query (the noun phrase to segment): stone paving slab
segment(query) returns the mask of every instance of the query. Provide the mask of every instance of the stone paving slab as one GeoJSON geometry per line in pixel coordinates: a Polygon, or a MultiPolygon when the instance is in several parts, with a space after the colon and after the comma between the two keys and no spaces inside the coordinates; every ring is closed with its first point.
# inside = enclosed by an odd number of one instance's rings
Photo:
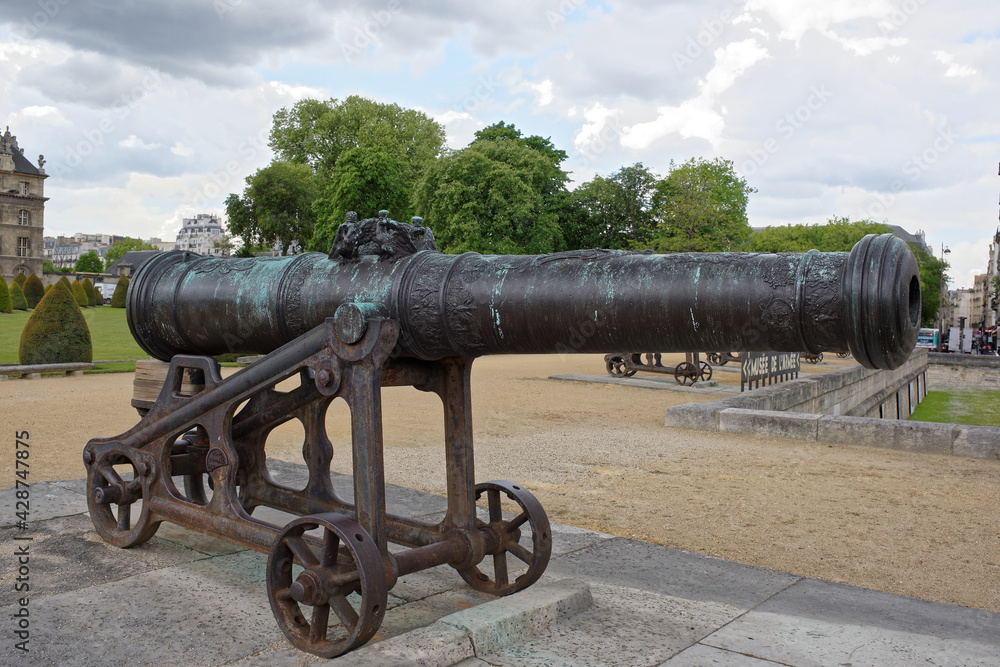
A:
{"type": "MultiPolygon", "coordinates": [[[[453,569],[445,566],[401,577],[391,594],[386,620],[374,642],[334,662],[347,665],[461,664],[465,667],[543,665],[713,665],[749,667],[772,665],[1000,665],[1000,614],[913,599],[800,577],[555,524],[553,556],[545,576],[534,586],[512,597],[495,599],[469,589],[453,569]]],[[[12,526],[0,531],[4,545],[13,544],[13,536],[31,535],[31,653],[15,653],[13,640],[0,647],[0,664],[46,665],[318,665],[334,663],[292,649],[271,615],[264,584],[266,556],[165,523],[148,543],[125,551],[105,544],[93,531],[83,504],[83,481],[33,483],[31,525],[26,533],[12,526]]],[[[432,519],[440,513],[443,499],[391,486],[390,501],[432,519]]],[[[9,624],[18,607],[10,585],[14,572],[11,559],[0,563],[0,625],[9,624]]],[[[303,479],[302,470],[280,462],[274,470],[283,480],[303,479]]],[[[13,508],[13,489],[2,489],[0,501],[13,508]]]]}

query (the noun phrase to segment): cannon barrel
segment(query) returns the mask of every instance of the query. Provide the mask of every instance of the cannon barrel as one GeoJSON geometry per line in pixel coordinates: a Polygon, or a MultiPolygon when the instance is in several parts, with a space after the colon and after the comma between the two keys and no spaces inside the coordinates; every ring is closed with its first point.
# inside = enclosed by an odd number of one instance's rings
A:
{"type": "Polygon", "coordinates": [[[904,362],[914,347],[920,319],[919,268],[906,243],[889,234],[865,236],[850,252],[653,254],[600,250],[575,251],[535,256],[446,255],[430,249],[388,256],[370,254],[351,258],[309,252],[297,256],[241,259],[205,257],[186,252],[163,253],[146,262],[134,276],[127,298],[128,323],[136,340],[151,356],[168,361],[174,354],[266,354],[332,317],[341,304],[356,303],[400,322],[399,355],[429,360],[453,356],[474,357],[490,354],[649,351],[665,352],[727,350],[807,352],[850,351],[857,361],[868,368],[895,368],[904,362]]]}

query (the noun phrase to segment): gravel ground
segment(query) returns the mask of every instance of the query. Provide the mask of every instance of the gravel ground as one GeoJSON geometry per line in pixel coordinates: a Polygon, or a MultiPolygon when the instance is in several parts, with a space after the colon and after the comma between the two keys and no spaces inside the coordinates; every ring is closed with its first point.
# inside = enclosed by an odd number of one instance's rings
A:
{"type": "MultiPolygon", "coordinates": [[[[477,480],[510,479],[531,488],[555,521],[774,569],[906,595],[1000,612],[1000,462],[855,447],[816,445],[793,440],[744,437],[663,428],[664,409],[670,405],[718,397],[693,393],[549,380],[548,376],[569,373],[603,374],[603,358],[588,356],[493,357],[477,360],[472,374],[477,480]]],[[[120,434],[138,421],[130,403],[132,374],[112,374],[0,382],[0,408],[5,434],[28,429],[31,435],[31,481],[83,478],[82,447],[92,437],[120,434]]],[[[444,494],[443,426],[438,398],[409,388],[387,388],[384,395],[387,482],[444,494]]],[[[328,430],[336,448],[334,469],[351,470],[346,404],[337,400],[328,414],[328,430]]],[[[268,457],[301,462],[302,428],[296,422],[274,430],[267,443],[268,457]]],[[[12,447],[0,464],[0,486],[14,485],[12,447]]],[[[718,374],[723,384],[738,383],[738,374],[718,374]]]]}

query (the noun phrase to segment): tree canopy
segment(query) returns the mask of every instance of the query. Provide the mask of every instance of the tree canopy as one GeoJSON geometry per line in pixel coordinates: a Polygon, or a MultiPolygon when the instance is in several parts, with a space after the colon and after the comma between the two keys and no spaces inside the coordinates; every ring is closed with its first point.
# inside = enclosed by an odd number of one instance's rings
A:
{"type": "Polygon", "coordinates": [[[653,198],[653,215],[658,219],[648,246],[658,252],[694,252],[743,250],[751,232],[746,213],[749,195],[756,191],[734,170],[732,161],[719,158],[711,160],[692,158],[679,166],[671,161],[668,175],[656,184],[656,193],[653,198]]]}
{"type": "Polygon", "coordinates": [[[75,265],[74,270],[78,272],[84,272],[101,273],[105,268],[103,263],[96,251],[91,251],[80,256],[75,265]]]}
{"type": "Polygon", "coordinates": [[[313,205],[316,216],[316,223],[309,249],[324,252],[329,251],[339,226],[344,222],[347,211],[355,211],[360,219],[375,217],[379,210],[387,209],[393,218],[406,221],[413,215],[409,195],[401,180],[401,165],[397,158],[380,148],[363,147],[349,149],[344,152],[334,169],[329,182],[313,205]]]}
{"type": "Polygon", "coordinates": [[[574,249],[599,247],[613,249],[641,248],[649,241],[654,224],[652,212],[653,197],[657,183],[657,177],[639,162],[631,166],[624,166],[606,178],[598,175],[572,192],[572,200],[581,207],[586,214],[575,218],[568,216],[564,224],[563,231],[568,248],[574,249]]]}
{"type": "Polygon", "coordinates": [[[131,251],[152,250],[157,250],[156,246],[150,244],[136,238],[126,237],[126,238],[111,245],[105,254],[105,269],[109,268],[127,252],[131,251]]]}
{"type": "Polygon", "coordinates": [[[427,167],[442,151],[445,145],[445,131],[441,125],[420,111],[382,103],[358,96],[350,96],[342,101],[332,99],[325,101],[306,99],[297,102],[293,107],[280,109],[274,116],[269,143],[279,160],[309,165],[323,179],[332,175],[338,162],[347,151],[358,148],[380,149],[398,161],[404,189],[411,190],[427,167]]]}
{"type": "Polygon", "coordinates": [[[546,194],[552,190],[553,166],[550,158],[518,141],[477,139],[467,147],[443,157],[430,167],[415,196],[416,209],[431,221],[439,248],[446,253],[470,251],[504,254],[533,254],[550,252],[562,246],[557,215],[547,207],[546,194]]]}
{"type": "Polygon", "coordinates": [[[755,252],[805,252],[814,249],[824,252],[848,251],[867,234],[878,234],[891,233],[891,229],[885,224],[866,219],[853,221],[846,217],[830,217],[826,224],[818,225],[803,224],[765,228],[752,235],[749,242],[748,249],[755,252]]]}
{"type": "Polygon", "coordinates": [[[304,247],[312,236],[316,217],[313,207],[316,196],[316,183],[311,169],[308,165],[292,162],[275,161],[246,178],[246,186],[242,197],[231,193],[226,200],[229,231],[241,237],[244,247],[280,244],[283,253],[287,252],[293,241],[304,247]]]}

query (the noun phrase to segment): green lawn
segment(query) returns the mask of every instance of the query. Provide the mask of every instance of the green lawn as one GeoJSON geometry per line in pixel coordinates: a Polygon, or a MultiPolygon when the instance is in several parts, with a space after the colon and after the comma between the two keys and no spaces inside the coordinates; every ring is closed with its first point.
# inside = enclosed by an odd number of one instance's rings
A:
{"type": "MultiPolygon", "coordinates": [[[[126,360],[145,359],[149,356],[135,342],[131,335],[125,317],[125,309],[102,306],[83,309],[84,316],[91,333],[94,360],[126,360]]],[[[30,313],[16,310],[13,314],[0,314],[0,364],[18,364],[18,349],[21,333],[30,313]]],[[[106,368],[105,372],[134,370],[134,363],[129,370],[122,366],[106,368]]]]}
{"type": "Polygon", "coordinates": [[[1000,427],[1000,391],[991,390],[954,389],[945,391],[930,391],[917,407],[909,420],[945,423],[954,423],[967,425],[1000,427]]]}

